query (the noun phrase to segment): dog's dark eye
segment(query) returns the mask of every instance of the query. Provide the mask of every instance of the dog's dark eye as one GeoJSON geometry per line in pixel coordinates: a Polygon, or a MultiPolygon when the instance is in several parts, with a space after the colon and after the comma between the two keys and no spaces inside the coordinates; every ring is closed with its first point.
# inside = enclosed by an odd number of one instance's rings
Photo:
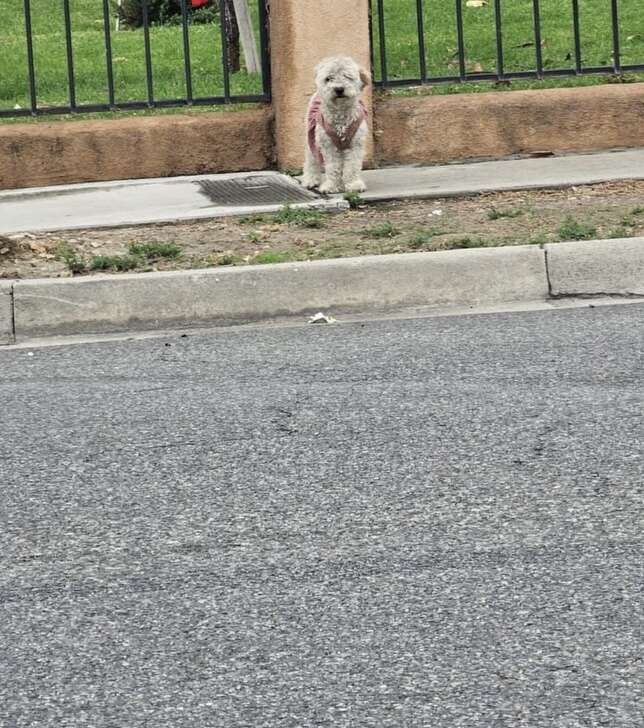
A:
{"type": "Polygon", "coordinates": [[[330,76],[325,79],[326,84],[327,83],[328,83],[333,79],[330,76]]]}

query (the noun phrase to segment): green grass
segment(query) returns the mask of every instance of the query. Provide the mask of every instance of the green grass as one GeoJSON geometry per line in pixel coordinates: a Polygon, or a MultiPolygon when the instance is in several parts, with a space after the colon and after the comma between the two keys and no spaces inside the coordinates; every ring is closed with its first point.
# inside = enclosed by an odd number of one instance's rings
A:
{"type": "MultiPolygon", "coordinates": [[[[38,0],[32,3],[32,24],[38,103],[43,107],[69,104],[65,35],[61,0],[38,0]]],[[[78,104],[107,103],[107,79],[103,27],[102,3],[98,0],[71,0],[71,6],[74,64],[78,104]]],[[[29,105],[27,58],[22,0],[3,0],[0,12],[0,109],[10,109],[18,105],[25,108],[29,105]]],[[[143,30],[124,30],[116,32],[111,18],[112,49],[116,103],[147,99],[143,30]]],[[[182,31],[180,26],[151,27],[150,33],[155,99],[183,98],[186,93],[184,70],[182,31]]],[[[193,96],[198,97],[223,95],[223,76],[221,60],[221,38],[218,23],[190,26],[193,96]]],[[[261,79],[259,74],[250,75],[242,71],[231,76],[231,94],[261,94],[261,79]]],[[[257,26],[256,2],[251,4],[257,26]]]]}
{"type": "Polygon", "coordinates": [[[432,244],[433,238],[438,234],[434,231],[421,229],[416,231],[408,241],[408,246],[415,250],[420,250],[427,247],[432,244]]]}
{"type": "Polygon", "coordinates": [[[265,251],[254,256],[250,262],[256,264],[270,264],[288,262],[298,259],[298,256],[292,251],[265,251]]]}
{"type": "Polygon", "coordinates": [[[177,245],[173,243],[130,243],[129,250],[132,256],[143,258],[148,261],[152,261],[162,259],[175,259],[181,256],[182,252],[181,248],[177,245]]]}
{"type": "Polygon", "coordinates": [[[344,199],[348,202],[350,209],[357,209],[363,202],[362,198],[359,193],[355,192],[348,192],[344,194],[344,199]]]}
{"type": "Polygon", "coordinates": [[[500,210],[493,207],[487,211],[487,216],[489,220],[496,220],[504,218],[511,219],[516,218],[522,215],[523,211],[519,209],[500,210]]]}
{"type": "Polygon", "coordinates": [[[296,225],[305,228],[320,228],[324,227],[324,221],[322,213],[316,210],[294,208],[286,206],[272,217],[273,222],[280,224],[296,225]]]}
{"type": "Polygon", "coordinates": [[[254,214],[239,218],[240,223],[246,225],[266,224],[270,223],[284,225],[294,225],[300,227],[314,229],[319,229],[325,226],[324,216],[320,211],[307,209],[294,208],[288,205],[286,205],[278,212],[273,215],[254,214]]]}
{"type": "Polygon", "coordinates": [[[140,258],[134,256],[120,255],[115,255],[109,256],[99,255],[91,258],[87,265],[87,269],[93,271],[99,271],[112,270],[122,272],[136,269],[142,262],[140,258]]]}
{"type": "Polygon", "coordinates": [[[64,263],[73,274],[82,274],[91,271],[117,271],[121,272],[138,269],[148,263],[164,259],[177,259],[181,257],[182,251],[180,247],[173,243],[132,243],[128,246],[129,254],[125,255],[100,255],[94,256],[88,260],[75,250],[66,242],[61,242],[57,247],[55,255],[56,259],[64,263]]]}
{"type": "Polygon", "coordinates": [[[583,240],[592,239],[597,236],[597,231],[595,227],[586,223],[580,223],[570,216],[567,216],[558,230],[559,235],[562,240],[583,240]]]}
{"type": "MultiPolygon", "coordinates": [[[[62,0],[35,0],[31,2],[38,103],[42,106],[68,105],[69,98],[62,0]]],[[[107,82],[101,0],[71,0],[74,63],[78,104],[107,103],[107,82]]],[[[23,0],[2,0],[0,11],[0,109],[29,106],[27,55],[24,33],[23,0]]],[[[392,79],[411,79],[420,77],[415,0],[383,0],[386,32],[388,76],[392,79]]],[[[458,73],[456,20],[453,0],[425,0],[424,33],[428,76],[446,77],[458,73]]],[[[147,99],[143,31],[137,30],[114,31],[114,18],[110,18],[116,103],[147,99]]],[[[186,90],[181,26],[154,27],[150,30],[155,99],[184,98],[186,90]]],[[[502,24],[506,72],[522,71],[535,69],[535,43],[530,0],[506,0],[502,5],[502,24]]],[[[193,93],[195,97],[223,95],[220,30],[217,22],[207,25],[195,25],[190,28],[193,93]]],[[[564,0],[540,0],[543,65],[547,69],[571,68],[574,64],[571,2],[564,0]]],[[[496,66],[494,3],[490,0],[482,8],[469,7],[463,2],[464,37],[467,72],[495,72],[496,66]]],[[[583,66],[612,65],[611,13],[609,0],[579,0],[583,66]]],[[[644,62],[644,17],[639,0],[620,0],[619,9],[621,24],[621,60],[624,65],[644,62]]],[[[481,92],[486,90],[582,85],[621,80],[642,80],[643,74],[618,77],[549,78],[543,81],[514,81],[507,87],[489,83],[437,84],[430,93],[481,92]]],[[[232,94],[261,94],[261,77],[243,72],[231,75],[232,94]]],[[[375,79],[380,79],[380,58],[377,16],[373,18],[375,79]]],[[[250,2],[258,38],[257,2],[250,2]]],[[[404,87],[391,93],[413,93],[404,87]]]]}
{"type": "MultiPolygon", "coordinates": [[[[389,78],[411,79],[420,77],[416,15],[416,3],[412,0],[383,0],[386,37],[388,73],[389,78]]],[[[427,72],[432,77],[459,75],[457,46],[456,18],[453,0],[427,0],[424,4],[424,18],[427,72]]],[[[532,17],[533,5],[530,1],[508,0],[502,4],[502,20],[505,72],[532,70],[536,67],[535,42],[532,17]]],[[[541,0],[540,7],[543,66],[547,69],[564,69],[574,67],[574,45],[571,3],[564,0],[541,0]]],[[[464,39],[467,72],[496,72],[495,10],[493,1],[489,0],[482,8],[469,7],[463,2],[464,39]]],[[[610,3],[606,0],[579,0],[582,55],[583,66],[610,66],[612,62],[612,33],[610,3]]],[[[622,65],[644,63],[644,15],[638,0],[621,0],[620,5],[622,65]]],[[[374,63],[376,78],[380,78],[380,58],[377,13],[374,22],[374,63]]]]}
{"type": "Polygon", "coordinates": [[[73,275],[80,274],[86,272],[87,268],[86,262],[76,251],[72,249],[70,245],[62,241],[58,246],[55,253],[55,258],[65,264],[73,275]]]}
{"type": "Polygon", "coordinates": [[[381,239],[392,238],[398,235],[400,232],[393,224],[388,221],[381,224],[365,229],[363,237],[374,239],[381,239]]]}
{"type": "Polygon", "coordinates": [[[448,249],[455,249],[453,250],[485,247],[491,243],[481,238],[478,238],[466,236],[453,239],[447,241],[445,247],[448,249]]]}

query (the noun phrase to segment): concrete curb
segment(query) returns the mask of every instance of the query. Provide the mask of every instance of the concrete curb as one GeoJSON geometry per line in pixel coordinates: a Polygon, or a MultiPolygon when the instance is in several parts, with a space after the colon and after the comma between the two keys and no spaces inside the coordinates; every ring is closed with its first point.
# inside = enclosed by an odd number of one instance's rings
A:
{"type": "Polygon", "coordinates": [[[0,343],[22,342],[41,337],[160,330],[178,327],[239,324],[290,316],[302,316],[322,310],[333,314],[421,306],[443,307],[484,306],[547,301],[549,297],[589,295],[644,295],[644,237],[621,240],[563,243],[544,247],[524,246],[378,256],[301,263],[69,279],[21,280],[0,285],[0,343]]]}
{"type": "Polygon", "coordinates": [[[627,238],[621,239],[587,241],[574,243],[550,244],[545,246],[549,276],[550,292],[553,297],[596,295],[602,294],[621,296],[644,296],[644,238],[627,238]]]}
{"type": "Polygon", "coordinates": [[[541,299],[548,295],[543,252],[534,246],[518,246],[512,248],[406,254],[234,268],[70,279],[16,281],[13,288],[15,334],[18,341],[37,337],[169,328],[178,326],[241,323],[292,315],[304,315],[318,311],[351,311],[412,306],[469,304],[473,305],[541,299]]]}

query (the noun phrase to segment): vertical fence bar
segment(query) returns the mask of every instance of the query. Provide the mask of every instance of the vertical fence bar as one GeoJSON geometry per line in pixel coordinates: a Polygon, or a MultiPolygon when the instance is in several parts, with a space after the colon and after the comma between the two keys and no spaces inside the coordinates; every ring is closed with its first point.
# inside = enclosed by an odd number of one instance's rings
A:
{"type": "Polygon", "coordinates": [[[105,42],[106,66],[109,104],[111,108],[115,105],[113,67],[110,22],[110,11],[109,0],[103,0],[104,37],[105,42]]]}
{"type": "Polygon", "coordinates": [[[76,106],[75,79],[73,56],[71,21],[69,0],[63,0],[64,19],[67,62],[67,68],[69,95],[70,108],[73,112],[76,106]]]}
{"type": "Polygon", "coordinates": [[[464,81],[466,76],[465,59],[464,30],[462,4],[462,0],[456,0],[456,16],[457,38],[457,48],[459,64],[459,74],[461,81],[464,81]]]}
{"type": "Polygon", "coordinates": [[[497,63],[497,75],[499,79],[502,79],[504,75],[504,56],[503,45],[502,22],[501,0],[495,0],[495,17],[496,39],[497,63]]]}
{"type": "Polygon", "coordinates": [[[24,0],[24,10],[27,54],[29,82],[30,103],[31,113],[35,115],[37,112],[37,99],[34,62],[32,29],[31,16],[31,9],[30,0],[24,0]]]}
{"type": "Polygon", "coordinates": [[[270,55],[270,39],[268,31],[269,23],[266,0],[258,0],[259,6],[259,27],[261,56],[262,74],[262,83],[263,93],[268,101],[271,95],[271,78],[270,55]]]}
{"type": "Polygon", "coordinates": [[[417,0],[416,4],[417,6],[417,23],[419,48],[420,74],[422,80],[425,81],[427,77],[426,56],[424,28],[424,5],[423,0],[417,0]]]}
{"type": "Polygon", "coordinates": [[[153,72],[152,67],[151,48],[149,28],[149,11],[148,4],[149,0],[142,0],[142,15],[144,39],[146,74],[146,79],[148,100],[148,104],[151,108],[154,104],[153,72]]]}
{"type": "Polygon", "coordinates": [[[612,34],[613,32],[613,67],[616,74],[621,73],[621,60],[620,37],[620,22],[619,15],[618,0],[611,0],[612,34]]]}
{"type": "Polygon", "coordinates": [[[582,72],[580,29],[579,8],[578,0],[572,0],[573,24],[574,45],[575,61],[575,70],[578,75],[582,72]]]}
{"type": "Polygon", "coordinates": [[[186,92],[186,101],[189,105],[193,103],[192,77],[191,70],[190,43],[189,34],[188,14],[186,0],[180,0],[183,43],[184,69],[186,92]]]}
{"type": "Polygon", "coordinates": [[[381,80],[385,86],[386,85],[388,78],[386,52],[385,20],[384,13],[383,0],[377,0],[378,12],[379,42],[380,58],[381,80]]]}
{"type": "Polygon", "coordinates": [[[228,49],[228,39],[226,31],[226,17],[227,9],[225,0],[219,0],[220,13],[219,11],[220,19],[221,41],[223,78],[224,90],[224,95],[226,102],[230,101],[230,71],[228,63],[229,58],[228,49]]]}
{"type": "Polygon", "coordinates": [[[537,72],[538,78],[543,78],[543,66],[542,47],[541,28],[540,5],[540,0],[533,0],[533,15],[534,27],[535,49],[537,72]]]}

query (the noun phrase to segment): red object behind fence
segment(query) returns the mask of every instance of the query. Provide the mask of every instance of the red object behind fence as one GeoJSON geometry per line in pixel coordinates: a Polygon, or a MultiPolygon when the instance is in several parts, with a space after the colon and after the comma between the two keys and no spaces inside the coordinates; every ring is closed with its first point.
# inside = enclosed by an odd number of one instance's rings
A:
{"type": "Polygon", "coordinates": [[[194,8],[198,8],[204,6],[208,4],[209,0],[191,0],[191,7],[194,8]]]}

